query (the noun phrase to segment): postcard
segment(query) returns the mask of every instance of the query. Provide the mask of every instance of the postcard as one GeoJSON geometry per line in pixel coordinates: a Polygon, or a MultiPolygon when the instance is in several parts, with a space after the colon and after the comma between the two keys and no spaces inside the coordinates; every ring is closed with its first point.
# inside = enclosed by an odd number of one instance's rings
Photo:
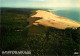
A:
{"type": "Polygon", "coordinates": [[[75,55],[79,56],[80,54],[80,0],[0,0],[0,35],[1,33],[0,40],[0,55],[5,56],[75,56],[75,55]]]}

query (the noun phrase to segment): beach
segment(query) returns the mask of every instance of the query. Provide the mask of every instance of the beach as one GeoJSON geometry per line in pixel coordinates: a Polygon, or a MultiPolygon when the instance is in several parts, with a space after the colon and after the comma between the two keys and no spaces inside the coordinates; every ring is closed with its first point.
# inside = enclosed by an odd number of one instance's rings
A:
{"type": "Polygon", "coordinates": [[[79,27],[80,27],[80,23],[77,22],[73,20],[63,17],[57,15],[49,11],[42,10],[38,10],[36,11],[37,13],[33,15],[29,18],[27,20],[29,23],[30,24],[26,27],[29,27],[33,25],[39,26],[37,25],[42,25],[46,27],[53,27],[58,29],[62,29],[71,28],[75,29],[79,27]]]}

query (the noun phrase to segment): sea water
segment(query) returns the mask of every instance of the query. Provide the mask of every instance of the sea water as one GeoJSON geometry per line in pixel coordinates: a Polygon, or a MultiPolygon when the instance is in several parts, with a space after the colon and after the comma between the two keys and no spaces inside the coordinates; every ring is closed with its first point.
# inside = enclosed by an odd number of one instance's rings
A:
{"type": "Polygon", "coordinates": [[[57,9],[52,10],[52,12],[60,16],[65,17],[71,19],[80,23],[80,9],[78,8],[72,8],[68,9],[63,9],[55,10],[57,9]]]}

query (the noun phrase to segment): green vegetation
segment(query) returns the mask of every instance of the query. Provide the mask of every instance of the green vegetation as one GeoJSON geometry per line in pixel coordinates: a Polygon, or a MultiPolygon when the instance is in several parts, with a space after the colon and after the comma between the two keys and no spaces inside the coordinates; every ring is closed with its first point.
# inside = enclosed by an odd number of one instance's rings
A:
{"type": "MultiPolygon", "coordinates": [[[[2,9],[1,13],[2,11],[1,17],[2,15],[1,20],[1,28],[0,26],[1,30],[2,43],[1,46],[2,46],[1,50],[31,50],[33,55],[60,55],[65,56],[74,55],[72,54],[76,51],[77,52],[79,52],[80,44],[79,45],[80,41],[79,43],[80,38],[79,35],[80,37],[80,28],[76,29],[71,29],[61,30],[53,28],[48,28],[48,31],[43,32],[38,34],[28,35],[27,35],[29,31],[29,28],[24,29],[28,24],[27,19],[30,15],[32,10],[28,9],[2,9]],[[24,30],[22,31],[15,31],[17,30],[24,30]]],[[[41,26],[39,27],[44,27],[42,26],[41,26]]]]}

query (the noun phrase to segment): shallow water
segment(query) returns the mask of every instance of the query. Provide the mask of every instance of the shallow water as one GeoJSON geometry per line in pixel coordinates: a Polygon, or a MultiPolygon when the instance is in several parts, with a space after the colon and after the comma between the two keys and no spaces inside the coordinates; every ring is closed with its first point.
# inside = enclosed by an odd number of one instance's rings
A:
{"type": "Polygon", "coordinates": [[[70,9],[58,10],[51,11],[58,15],[61,16],[71,19],[80,23],[80,11],[77,7],[77,9],[70,9]]]}

